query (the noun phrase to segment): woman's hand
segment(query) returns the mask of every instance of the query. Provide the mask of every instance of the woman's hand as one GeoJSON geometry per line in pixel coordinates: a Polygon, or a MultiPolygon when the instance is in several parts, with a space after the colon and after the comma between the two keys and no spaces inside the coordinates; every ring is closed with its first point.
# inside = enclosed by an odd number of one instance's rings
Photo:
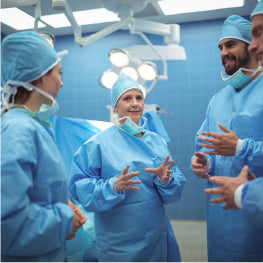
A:
{"type": "Polygon", "coordinates": [[[127,165],[121,174],[115,181],[114,187],[116,191],[116,192],[120,192],[128,189],[131,190],[138,190],[139,188],[140,187],[131,186],[134,184],[140,184],[141,182],[141,180],[129,180],[132,178],[138,175],[139,174],[138,170],[137,172],[134,172],[128,173],[129,165],[127,165]]]}
{"type": "Polygon", "coordinates": [[[167,183],[170,177],[170,174],[173,172],[170,170],[174,164],[174,160],[171,161],[169,165],[167,165],[170,157],[170,155],[167,155],[163,163],[157,168],[151,169],[153,168],[145,168],[145,171],[148,172],[156,174],[160,180],[163,184],[167,183]]]}

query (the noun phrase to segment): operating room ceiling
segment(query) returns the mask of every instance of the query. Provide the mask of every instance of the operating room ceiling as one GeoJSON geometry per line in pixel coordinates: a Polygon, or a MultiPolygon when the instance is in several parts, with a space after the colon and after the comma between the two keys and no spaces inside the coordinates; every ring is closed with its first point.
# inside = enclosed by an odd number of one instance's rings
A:
{"type": "MultiPolygon", "coordinates": [[[[235,8],[222,9],[210,11],[206,11],[193,13],[172,15],[164,15],[156,1],[150,1],[147,5],[145,9],[134,14],[134,17],[157,22],[168,24],[179,24],[185,22],[189,22],[214,19],[225,18],[230,15],[235,14],[243,16],[249,16],[256,4],[258,0],[245,0],[245,3],[243,7],[235,8]]],[[[104,7],[104,0],[67,0],[67,1],[73,12],[100,8],[104,7]]],[[[52,0],[41,0],[41,14],[42,16],[60,13],[64,11],[59,11],[52,8],[52,0]]],[[[104,28],[109,25],[115,23],[113,22],[111,23],[101,23],[90,25],[82,25],[81,27],[82,33],[91,33],[96,32],[104,28]]],[[[74,33],[74,32],[72,27],[55,28],[48,26],[42,29],[56,35],[69,35],[74,33]]],[[[20,6],[19,8],[23,11],[34,17],[35,11],[35,6],[20,6]]],[[[1,32],[7,35],[17,31],[1,22],[1,32]]],[[[3,8],[4,0],[1,0],[2,5],[1,8],[3,8]]],[[[125,2],[126,0],[122,0],[125,2]]]]}

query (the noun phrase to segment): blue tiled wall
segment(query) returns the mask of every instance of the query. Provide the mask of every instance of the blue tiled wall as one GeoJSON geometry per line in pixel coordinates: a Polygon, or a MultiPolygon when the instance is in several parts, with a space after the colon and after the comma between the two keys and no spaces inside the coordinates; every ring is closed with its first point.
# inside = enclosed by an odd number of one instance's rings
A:
{"type": "MultiPolygon", "coordinates": [[[[168,81],[158,81],[155,87],[148,97],[145,103],[158,104],[160,108],[173,113],[173,117],[163,113],[160,116],[167,130],[171,140],[169,148],[178,166],[185,175],[187,180],[181,200],[175,204],[166,206],[171,219],[202,220],[206,219],[206,197],[204,193],[206,181],[195,176],[190,169],[190,160],[194,150],[194,137],[204,118],[209,99],[224,85],[220,77],[220,71],[224,69],[221,64],[220,55],[217,43],[223,20],[207,21],[181,24],[181,45],[185,47],[188,59],[184,61],[168,61],[168,81]]],[[[98,83],[98,78],[102,72],[111,66],[107,55],[109,50],[115,47],[122,48],[137,44],[145,44],[139,36],[131,35],[126,31],[118,31],[87,46],[81,47],[75,44],[72,36],[56,37],[56,47],[57,51],[68,49],[69,55],[62,61],[64,85],[60,92],[58,100],[60,107],[59,115],[65,117],[74,117],[95,120],[109,121],[109,112],[105,105],[110,105],[110,95],[109,90],[101,88],[98,83]]],[[[154,35],[147,35],[153,44],[163,44],[163,37],[154,35]]],[[[159,69],[163,70],[162,63],[158,62],[159,69]]]]}

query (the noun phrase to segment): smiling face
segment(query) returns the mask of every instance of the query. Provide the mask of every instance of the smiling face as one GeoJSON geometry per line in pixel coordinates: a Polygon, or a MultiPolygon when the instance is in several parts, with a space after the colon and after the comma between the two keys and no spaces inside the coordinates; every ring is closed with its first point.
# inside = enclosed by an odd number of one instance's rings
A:
{"type": "Polygon", "coordinates": [[[221,49],[221,59],[222,63],[225,68],[225,72],[229,75],[231,75],[235,73],[238,69],[242,67],[247,69],[250,61],[250,55],[247,48],[248,44],[240,40],[234,39],[225,39],[220,41],[219,46],[220,51],[221,49]]]}
{"type": "Polygon", "coordinates": [[[257,58],[257,60],[261,61],[262,65],[263,63],[263,15],[257,15],[253,17],[252,24],[251,32],[252,36],[252,41],[249,47],[249,51],[254,54],[257,58]]]}
{"type": "MultiPolygon", "coordinates": [[[[118,118],[121,118],[126,116],[131,118],[131,120],[137,124],[139,124],[139,121],[142,117],[144,106],[144,101],[143,94],[137,89],[131,89],[121,95],[117,102],[114,110],[118,113],[118,118]]],[[[120,121],[121,124],[123,124],[125,120],[125,119],[120,121]]]]}

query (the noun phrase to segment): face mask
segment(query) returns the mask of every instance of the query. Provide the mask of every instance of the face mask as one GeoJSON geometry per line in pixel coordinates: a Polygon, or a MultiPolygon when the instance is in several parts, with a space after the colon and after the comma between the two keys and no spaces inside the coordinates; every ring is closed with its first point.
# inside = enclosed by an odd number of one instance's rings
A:
{"type": "Polygon", "coordinates": [[[30,91],[34,89],[36,90],[52,101],[52,105],[42,104],[38,112],[35,112],[36,118],[40,120],[41,121],[46,121],[58,111],[59,107],[59,106],[53,97],[53,96],[47,93],[33,85],[29,83],[17,81],[12,81],[8,80],[4,86],[2,95],[3,107],[6,109],[10,109],[17,106],[22,106],[20,105],[15,105],[14,102],[9,103],[9,99],[12,94],[13,96],[13,101],[15,95],[17,91],[17,87],[21,86],[25,88],[30,91]],[[5,92],[7,95],[3,98],[5,92]]]}
{"type": "Polygon", "coordinates": [[[242,68],[241,68],[232,75],[228,77],[225,74],[225,72],[221,72],[221,76],[224,81],[229,85],[237,89],[242,87],[248,83],[259,71],[263,69],[261,65],[261,63],[259,63],[258,69],[254,70],[242,68]],[[243,72],[243,71],[252,72],[252,75],[245,75],[243,72]]]}
{"type": "Polygon", "coordinates": [[[123,124],[119,124],[124,130],[132,135],[136,135],[144,131],[144,128],[147,122],[147,119],[144,117],[141,118],[145,121],[141,127],[132,121],[130,117],[123,117],[117,120],[118,124],[119,122],[119,121],[126,118],[126,120],[123,124]]]}
{"type": "Polygon", "coordinates": [[[52,104],[50,105],[46,104],[42,104],[38,112],[35,112],[37,118],[42,121],[48,121],[51,116],[52,116],[58,111],[59,107],[58,103],[55,100],[51,95],[36,87],[35,86],[35,90],[36,90],[48,98],[52,101],[52,104]]]}

